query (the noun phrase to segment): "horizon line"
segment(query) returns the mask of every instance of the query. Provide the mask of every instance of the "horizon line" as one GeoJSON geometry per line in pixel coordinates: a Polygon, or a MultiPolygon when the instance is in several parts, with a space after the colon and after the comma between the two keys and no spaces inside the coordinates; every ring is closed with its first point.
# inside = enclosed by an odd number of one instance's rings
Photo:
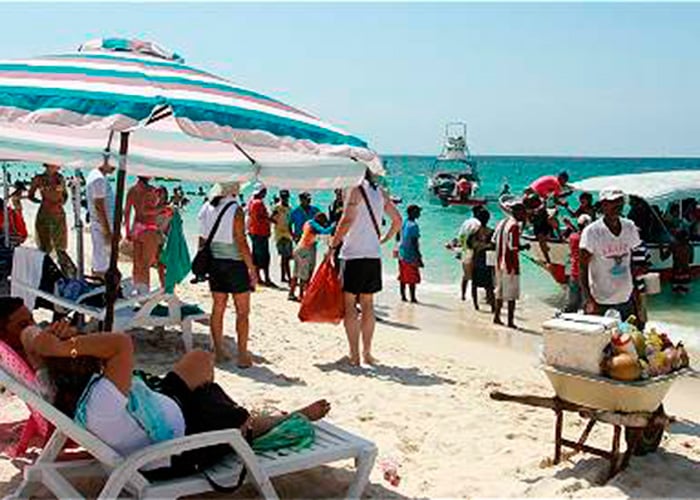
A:
{"type": "MultiPolygon", "coordinates": [[[[590,155],[586,154],[580,155],[554,154],[525,154],[521,153],[513,154],[506,154],[498,153],[496,154],[473,154],[472,157],[477,158],[549,158],[572,159],[605,159],[628,160],[650,160],[657,159],[661,160],[665,159],[672,160],[700,160],[700,154],[697,156],[677,156],[673,155],[661,156],[635,156],[613,155],[590,155]]],[[[377,153],[382,157],[403,156],[413,157],[436,158],[440,154],[398,153],[393,152],[391,153],[377,153]]]]}

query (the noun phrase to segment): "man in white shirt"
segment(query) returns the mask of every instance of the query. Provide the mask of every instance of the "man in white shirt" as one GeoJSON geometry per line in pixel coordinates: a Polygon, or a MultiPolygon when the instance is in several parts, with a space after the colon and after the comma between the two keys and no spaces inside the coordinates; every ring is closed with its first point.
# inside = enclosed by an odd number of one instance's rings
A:
{"type": "Polygon", "coordinates": [[[115,203],[113,190],[107,178],[115,169],[106,158],[101,166],[92,170],[87,178],[86,190],[88,209],[91,223],[90,228],[92,244],[92,270],[94,275],[103,277],[108,269],[111,252],[111,244],[115,203]]]}
{"type": "Polygon", "coordinates": [[[580,245],[581,273],[580,278],[585,300],[585,311],[590,314],[604,315],[607,310],[613,309],[619,312],[623,321],[631,315],[635,314],[636,308],[634,302],[632,264],[632,250],[641,243],[638,230],[632,221],[621,217],[621,213],[624,205],[624,194],[622,190],[612,188],[602,190],[599,197],[604,216],[585,228],[581,236],[580,245]]]}

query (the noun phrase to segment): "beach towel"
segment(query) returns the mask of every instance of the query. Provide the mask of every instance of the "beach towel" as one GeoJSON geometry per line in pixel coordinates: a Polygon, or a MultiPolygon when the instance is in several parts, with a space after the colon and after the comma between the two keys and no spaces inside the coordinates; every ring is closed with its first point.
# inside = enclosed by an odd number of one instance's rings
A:
{"type": "Polygon", "coordinates": [[[173,293],[176,284],[180,283],[189,273],[191,269],[191,260],[187,244],[184,233],[182,219],[178,211],[175,211],[171,221],[166,243],[160,257],[160,262],[166,267],[165,284],[165,293],[173,293]]]}
{"type": "Polygon", "coordinates": [[[288,418],[276,425],[266,433],[254,439],[251,446],[255,452],[259,452],[276,451],[286,449],[296,452],[310,447],[313,443],[315,438],[315,431],[314,427],[304,415],[295,413],[288,418]]]}
{"type": "MultiPolygon", "coordinates": [[[[26,362],[23,358],[4,342],[0,341],[0,367],[32,389],[39,392],[38,384],[35,372],[26,362]]],[[[23,428],[18,441],[16,445],[7,450],[7,454],[14,458],[22,455],[26,450],[31,440],[36,437],[40,437],[45,442],[49,435],[52,429],[50,425],[42,415],[29,407],[30,415],[23,428]]]]}
{"type": "Polygon", "coordinates": [[[26,307],[31,310],[35,308],[36,295],[30,291],[20,288],[16,283],[18,281],[32,288],[39,289],[42,275],[43,262],[46,254],[37,249],[20,247],[14,249],[12,272],[11,296],[22,298],[26,307]]]}

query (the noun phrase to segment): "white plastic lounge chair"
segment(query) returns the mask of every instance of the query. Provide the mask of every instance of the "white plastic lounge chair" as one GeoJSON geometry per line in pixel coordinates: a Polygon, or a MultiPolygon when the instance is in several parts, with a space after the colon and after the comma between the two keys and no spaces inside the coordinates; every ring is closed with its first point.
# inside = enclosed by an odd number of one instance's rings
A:
{"type": "MultiPolygon", "coordinates": [[[[203,312],[193,314],[183,315],[182,310],[184,305],[175,294],[165,294],[162,289],[158,288],[144,294],[137,294],[131,279],[124,279],[121,283],[122,292],[125,297],[117,300],[114,307],[114,318],[113,331],[126,331],[136,328],[152,328],[172,326],[181,326],[185,350],[189,352],[192,348],[192,322],[209,319],[209,315],[203,312]],[[167,315],[153,315],[154,310],[163,303],[167,304],[167,315]]],[[[68,312],[76,312],[99,321],[104,321],[106,314],[106,308],[93,306],[84,303],[86,299],[105,293],[105,286],[97,287],[78,297],[74,300],[70,300],[53,293],[42,290],[23,281],[14,266],[11,278],[13,288],[42,299],[68,312]]],[[[15,252],[27,251],[38,252],[34,249],[16,248],[15,252]]]]}
{"type": "Polygon", "coordinates": [[[206,472],[220,485],[234,485],[237,478],[235,466],[242,464],[247,470],[247,480],[252,483],[265,499],[278,499],[277,494],[271,481],[272,477],[309,469],[339,460],[355,459],[356,473],[347,493],[347,498],[359,499],[367,483],[378,451],[374,444],[326,422],[316,422],[316,439],[311,448],[296,452],[289,450],[277,453],[254,453],[237,429],[217,431],[194,435],[152,445],[127,457],[123,457],[97,437],[78,425],[46,401],[38,394],[0,368],[0,383],[38,411],[57,428],[35,463],[25,468],[23,481],[14,493],[5,499],[29,498],[39,485],[43,485],[60,499],[84,499],[83,495],[67,480],[71,477],[85,477],[98,473],[108,478],[98,497],[99,500],[113,499],[127,491],[138,498],[171,499],[213,491],[211,485],[201,474],[166,481],[150,482],[139,470],[153,461],[176,455],[184,451],[221,443],[228,443],[236,451],[206,472]],[[68,437],[84,448],[95,458],[88,460],[56,461],[68,437]]]}

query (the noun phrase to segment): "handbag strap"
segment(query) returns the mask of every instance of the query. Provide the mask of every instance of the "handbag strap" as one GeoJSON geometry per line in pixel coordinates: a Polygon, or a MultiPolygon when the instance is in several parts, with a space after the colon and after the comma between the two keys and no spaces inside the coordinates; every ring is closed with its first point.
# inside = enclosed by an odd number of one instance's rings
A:
{"type": "Polygon", "coordinates": [[[381,240],[381,234],[378,223],[373,211],[368,197],[364,186],[360,185],[359,188],[369,213],[372,222],[376,233],[378,238],[381,240]]]}
{"type": "Polygon", "coordinates": [[[218,229],[224,214],[231,206],[237,204],[234,200],[225,205],[221,211],[218,215],[216,220],[208,236],[204,246],[209,247],[218,229]]]}

